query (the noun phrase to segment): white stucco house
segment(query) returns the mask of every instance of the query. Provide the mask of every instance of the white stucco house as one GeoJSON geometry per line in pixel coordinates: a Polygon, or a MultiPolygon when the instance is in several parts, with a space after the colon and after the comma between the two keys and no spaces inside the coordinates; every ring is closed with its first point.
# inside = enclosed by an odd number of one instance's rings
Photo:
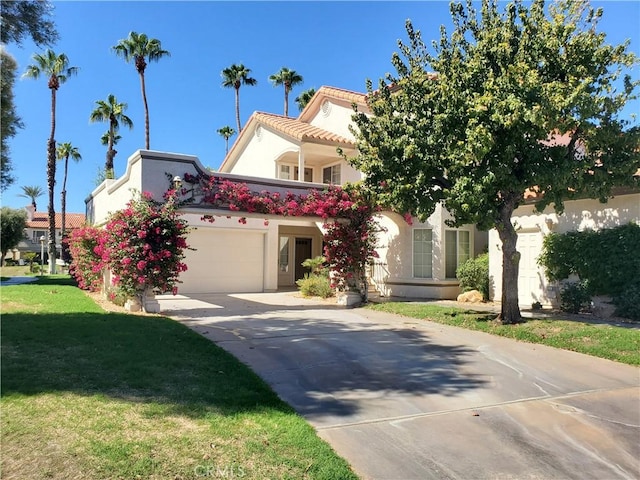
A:
{"type": "MultiPolygon", "coordinates": [[[[362,112],[367,110],[364,94],[322,86],[296,119],[257,111],[252,115],[226,156],[216,176],[245,183],[254,191],[303,193],[310,188],[322,189],[327,183],[340,184],[361,180],[362,175],[337,154],[338,146],[348,155],[356,154],[354,139],[349,130],[354,102],[362,112]]],[[[196,195],[194,202],[180,209],[187,220],[194,228],[187,241],[195,249],[187,252],[188,269],[181,277],[180,292],[187,293],[262,292],[291,287],[304,274],[301,261],[322,254],[322,222],[320,218],[264,216],[224,210],[214,211],[210,205],[200,203],[196,195]],[[203,215],[215,215],[213,224],[202,220],[203,215]],[[237,220],[246,217],[246,224],[237,220]]],[[[444,224],[449,214],[440,206],[426,222],[407,223],[401,215],[384,211],[377,218],[384,231],[378,238],[378,257],[370,269],[371,282],[381,294],[389,296],[453,299],[459,292],[455,271],[459,264],[487,248],[487,234],[470,225],[451,229],[444,224]]],[[[205,169],[195,156],[140,150],[129,158],[125,174],[119,179],[106,180],[86,198],[87,218],[91,224],[102,224],[110,212],[123,208],[132,195],[131,190],[149,191],[158,201],[169,188],[172,178],[205,173],[205,169]]]]}
{"type": "MultiPolygon", "coordinates": [[[[554,307],[559,305],[559,284],[549,281],[544,274],[544,269],[536,262],[542,251],[542,243],[545,236],[551,233],[566,233],[571,231],[598,230],[624,225],[632,222],[640,224],[640,194],[637,190],[620,188],[615,190],[612,198],[604,204],[594,199],[566,200],[563,214],[557,215],[551,205],[541,213],[535,212],[534,204],[536,200],[533,196],[515,211],[511,219],[518,232],[517,249],[521,255],[519,268],[518,289],[520,306],[528,308],[537,302],[546,307],[554,307]]],[[[491,298],[500,300],[502,292],[502,258],[501,243],[496,230],[489,231],[490,276],[491,284],[491,298]]]]}

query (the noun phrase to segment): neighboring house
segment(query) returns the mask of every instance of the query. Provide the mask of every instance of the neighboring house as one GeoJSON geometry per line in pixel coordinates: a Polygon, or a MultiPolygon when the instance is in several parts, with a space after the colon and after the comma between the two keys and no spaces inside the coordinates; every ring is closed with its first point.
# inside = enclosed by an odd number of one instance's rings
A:
{"type": "MultiPolygon", "coordinates": [[[[541,253],[543,238],[550,233],[565,233],[571,231],[596,230],[614,227],[632,222],[640,224],[640,192],[629,189],[617,189],[607,203],[603,204],[594,199],[569,200],[564,203],[564,213],[560,215],[555,213],[552,206],[547,207],[541,214],[534,211],[535,196],[531,195],[524,204],[515,210],[512,220],[518,231],[517,249],[521,255],[518,282],[519,304],[523,307],[531,308],[532,304],[538,302],[543,306],[558,306],[558,282],[549,282],[544,273],[544,269],[536,262],[541,253]]],[[[491,298],[500,301],[502,292],[502,257],[501,244],[496,229],[489,232],[490,273],[491,285],[491,298]]]]}
{"type": "MultiPolygon", "coordinates": [[[[323,184],[341,184],[360,180],[363,176],[336,153],[339,146],[348,157],[356,154],[354,138],[349,129],[353,113],[352,104],[357,104],[360,111],[368,112],[364,94],[328,87],[321,87],[297,119],[257,111],[252,115],[215,175],[248,184],[256,193],[262,190],[301,193],[310,188],[323,188],[323,184]]],[[[196,202],[182,209],[189,224],[197,228],[189,235],[188,244],[197,249],[187,251],[186,263],[190,269],[181,276],[180,291],[187,293],[218,292],[259,292],[291,287],[306,272],[299,263],[322,253],[322,222],[320,218],[296,217],[270,217],[266,223],[264,215],[249,215],[244,212],[212,211],[210,206],[200,204],[196,202]],[[218,215],[213,224],[202,221],[203,214],[218,215]],[[247,224],[239,224],[239,217],[247,217],[247,224]]],[[[379,257],[372,265],[370,275],[373,285],[384,295],[427,298],[455,298],[459,291],[455,273],[457,266],[486,248],[487,234],[470,225],[459,228],[448,228],[445,223],[449,215],[440,205],[426,222],[407,223],[401,215],[389,212],[380,213],[378,220],[385,231],[379,235],[379,257]]],[[[123,207],[131,196],[131,189],[150,192],[158,200],[169,187],[169,180],[175,176],[196,175],[205,171],[196,157],[148,151],[139,151],[129,158],[125,175],[118,180],[107,180],[93,192],[87,201],[87,217],[91,223],[102,224],[110,212],[123,207]]]]}
{"type": "MultiPolygon", "coordinates": [[[[44,237],[44,246],[45,260],[47,257],[49,221],[47,212],[38,212],[31,204],[25,208],[27,215],[27,219],[25,231],[25,239],[19,243],[18,247],[8,252],[6,258],[16,260],[21,259],[23,254],[27,252],[33,252],[39,255],[42,249],[41,238],[44,237]]],[[[77,213],[65,213],[66,232],[69,232],[85,225],[85,215],[77,213]]],[[[62,217],[60,213],[55,213],[56,239],[56,243],[59,253],[61,247],[62,223],[62,217]]],[[[60,252],[57,257],[60,258],[60,252]]]]}

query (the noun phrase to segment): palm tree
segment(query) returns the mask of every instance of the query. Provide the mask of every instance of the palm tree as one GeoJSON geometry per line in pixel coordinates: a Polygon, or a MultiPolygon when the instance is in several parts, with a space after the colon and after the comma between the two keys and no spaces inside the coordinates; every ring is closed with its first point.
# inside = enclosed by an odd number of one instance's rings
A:
{"type": "MultiPolygon", "coordinates": [[[[102,145],[107,146],[108,146],[109,142],[110,138],[111,140],[110,131],[108,130],[101,136],[100,140],[102,145]]],[[[113,137],[113,145],[115,146],[122,137],[120,135],[116,133],[113,137]]]]}
{"type": "Polygon", "coordinates": [[[301,92],[299,96],[295,98],[297,104],[300,112],[302,111],[311,100],[313,96],[314,96],[316,92],[315,88],[311,88],[302,92],[301,92]]]}
{"type": "Polygon", "coordinates": [[[228,144],[229,138],[235,134],[236,132],[233,128],[227,125],[217,130],[217,133],[222,136],[225,140],[225,153],[228,153],[228,144]]]}
{"type": "Polygon", "coordinates": [[[114,52],[119,56],[123,57],[126,62],[133,62],[140,77],[141,88],[145,114],[145,149],[150,149],[149,132],[149,113],[146,95],[145,80],[145,70],[147,66],[147,60],[150,62],[158,62],[161,58],[170,56],[170,52],[166,50],[162,49],[160,40],[147,37],[144,33],[139,34],[132,31],[127,38],[119,41],[117,45],[113,47],[114,52]]]}
{"type": "Polygon", "coordinates": [[[120,124],[122,124],[130,129],[133,129],[133,123],[129,117],[124,113],[127,108],[127,103],[118,103],[117,99],[113,94],[109,94],[106,101],[102,100],[96,101],[96,108],[90,113],[90,122],[109,122],[109,130],[103,137],[107,136],[107,150],[105,166],[105,174],[106,178],[113,178],[114,168],[114,158],[117,152],[113,147],[117,141],[116,137],[120,124]]]}
{"type": "Polygon", "coordinates": [[[237,128],[240,134],[242,130],[240,119],[239,100],[239,92],[241,85],[255,86],[257,83],[257,79],[249,77],[251,70],[247,68],[242,64],[233,64],[229,67],[222,70],[221,75],[223,79],[222,84],[223,87],[235,89],[235,104],[237,128]]]}
{"type": "Polygon", "coordinates": [[[37,208],[36,199],[44,194],[44,190],[39,186],[21,186],[23,193],[18,195],[21,197],[30,198],[31,200],[31,204],[36,212],[37,208]]]}
{"type": "Polygon", "coordinates": [[[54,194],[56,167],[56,143],[55,139],[56,117],[56,93],[60,86],[71,76],[77,74],[78,68],[69,66],[68,57],[64,54],[56,54],[52,49],[47,49],[46,53],[33,55],[34,64],[27,67],[24,77],[37,79],[42,75],[47,77],[48,87],[51,91],[51,127],[50,134],[47,144],[47,176],[49,203],[48,208],[49,236],[48,246],[49,262],[49,274],[55,273],[56,248],[55,223],[54,194]]]}
{"type": "Polygon", "coordinates": [[[64,174],[61,195],[61,210],[62,232],[62,238],[65,238],[66,224],[66,185],[68,169],[68,162],[69,158],[78,163],[82,158],[77,147],[74,147],[69,141],[64,143],[58,143],[57,152],[57,156],[58,160],[64,160],[64,174]]]}
{"type": "Polygon", "coordinates": [[[282,85],[284,86],[284,116],[288,118],[288,97],[289,93],[294,86],[299,85],[303,83],[303,77],[294,70],[291,70],[286,67],[282,67],[280,71],[270,76],[269,79],[273,84],[274,87],[282,85]]]}

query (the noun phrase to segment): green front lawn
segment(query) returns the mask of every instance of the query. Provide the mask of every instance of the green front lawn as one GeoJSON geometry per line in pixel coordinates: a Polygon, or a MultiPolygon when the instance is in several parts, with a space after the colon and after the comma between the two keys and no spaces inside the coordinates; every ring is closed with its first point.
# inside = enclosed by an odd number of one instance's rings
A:
{"type": "Polygon", "coordinates": [[[632,365],[640,365],[640,329],[575,321],[538,319],[515,325],[502,325],[494,321],[495,315],[490,313],[411,302],[389,302],[380,304],[373,304],[367,307],[375,310],[402,315],[413,318],[429,320],[435,322],[489,333],[532,343],[536,343],[583,353],[632,365]]]}
{"type": "Polygon", "coordinates": [[[166,317],[106,313],[69,281],[44,277],[42,281],[25,285],[0,287],[2,302],[2,478],[57,479],[83,478],[102,479],[191,479],[195,478],[300,479],[356,479],[347,463],[316,435],[313,429],[247,367],[209,341],[166,317]]]}

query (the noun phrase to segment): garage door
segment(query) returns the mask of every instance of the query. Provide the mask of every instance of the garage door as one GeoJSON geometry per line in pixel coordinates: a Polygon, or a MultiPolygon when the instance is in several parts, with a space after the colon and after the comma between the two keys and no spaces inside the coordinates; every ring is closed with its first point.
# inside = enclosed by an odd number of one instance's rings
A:
{"type": "Polygon", "coordinates": [[[179,277],[184,282],[179,285],[179,293],[224,293],[263,292],[264,235],[260,233],[241,231],[225,231],[218,229],[208,229],[200,228],[190,233],[187,243],[196,251],[187,250],[185,261],[189,269],[179,277]]]}
{"type": "Polygon", "coordinates": [[[530,308],[533,303],[542,299],[544,292],[544,277],[541,268],[537,263],[537,259],[541,253],[542,239],[541,233],[537,232],[529,233],[518,233],[517,248],[521,255],[519,270],[518,288],[519,304],[530,308]]]}

